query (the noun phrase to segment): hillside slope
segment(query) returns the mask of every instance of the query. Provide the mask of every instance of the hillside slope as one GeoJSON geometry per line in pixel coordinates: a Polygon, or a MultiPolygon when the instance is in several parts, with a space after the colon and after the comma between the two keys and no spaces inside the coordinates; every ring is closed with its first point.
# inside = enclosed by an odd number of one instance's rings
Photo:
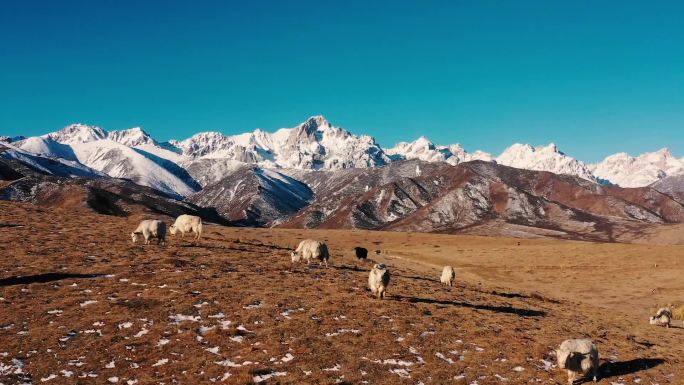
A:
{"type": "Polygon", "coordinates": [[[88,209],[98,213],[119,216],[136,216],[146,214],[155,214],[175,217],[182,214],[198,215],[209,221],[228,224],[228,222],[213,210],[199,207],[187,202],[180,201],[157,190],[137,184],[127,180],[107,177],[101,174],[96,175],[88,174],[83,177],[73,174],[84,171],[80,168],[72,168],[56,160],[5,149],[0,155],[0,200],[29,203],[58,208],[88,209]]]}
{"type": "Polygon", "coordinates": [[[462,163],[456,166],[414,160],[391,164],[383,168],[363,170],[349,170],[333,173],[292,173],[314,188],[316,195],[314,202],[281,224],[285,227],[379,229],[427,232],[451,232],[464,231],[474,226],[510,224],[536,230],[527,231],[532,235],[541,234],[560,237],[603,240],[617,240],[616,233],[625,228],[658,223],[675,223],[684,221],[684,205],[668,196],[650,188],[628,189],[600,185],[581,178],[544,172],[530,171],[479,161],[462,163]]]}
{"type": "MultiPolygon", "coordinates": [[[[366,289],[369,263],[359,263],[349,255],[354,244],[406,250],[435,249],[440,243],[434,234],[416,234],[409,248],[401,244],[414,234],[266,229],[240,229],[209,226],[201,243],[170,237],[168,247],[132,245],[126,236],[136,224],[136,219],[96,215],[86,211],[53,209],[0,202],[0,249],[9,257],[0,259],[3,319],[0,383],[66,383],[81,378],[98,383],[260,383],[483,384],[566,383],[565,374],[556,367],[549,354],[565,338],[589,337],[598,345],[601,357],[600,383],[676,384],[682,374],[681,321],[670,329],[651,327],[643,316],[611,307],[610,312],[582,301],[584,290],[564,292],[573,298],[557,298],[544,292],[554,273],[566,284],[589,274],[604,285],[592,290],[605,298],[624,295],[612,285],[630,283],[596,267],[611,262],[601,254],[583,257],[592,263],[573,266],[575,252],[595,249],[609,254],[617,245],[582,247],[570,242],[538,241],[518,247],[515,240],[486,239],[490,246],[481,248],[474,237],[458,237],[457,255],[470,253],[453,289],[438,283],[438,272],[384,253],[373,257],[389,265],[393,275],[385,301],[374,299],[366,289]],[[485,283],[463,271],[493,271],[470,250],[500,258],[510,251],[517,259],[526,255],[514,248],[534,253],[544,250],[543,259],[519,261],[527,280],[538,282],[534,291],[485,283]],[[289,251],[299,240],[311,237],[328,240],[333,258],[329,269],[290,263],[289,251]]],[[[667,258],[640,254],[639,266],[667,262],[667,258]]],[[[657,282],[644,275],[631,286],[648,287],[657,282]]],[[[666,254],[669,249],[657,249],[656,254],[666,254]]]]}

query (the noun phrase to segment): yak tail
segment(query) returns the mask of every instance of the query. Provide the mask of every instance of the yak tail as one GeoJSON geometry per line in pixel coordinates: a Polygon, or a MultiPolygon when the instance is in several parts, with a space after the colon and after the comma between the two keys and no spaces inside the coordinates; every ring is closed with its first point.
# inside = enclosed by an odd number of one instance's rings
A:
{"type": "Polygon", "coordinates": [[[197,239],[200,239],[201,236],[203,231],[203,224],[201,218],[200,220],[197,229],[198,230],[197,239]]]}

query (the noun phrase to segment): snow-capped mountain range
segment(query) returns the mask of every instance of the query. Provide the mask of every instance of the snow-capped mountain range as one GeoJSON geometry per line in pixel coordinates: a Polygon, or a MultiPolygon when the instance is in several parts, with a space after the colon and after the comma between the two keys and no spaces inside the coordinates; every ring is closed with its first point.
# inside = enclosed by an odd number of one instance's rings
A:
{"type": "Polygon", "coordinates": [[[268,168],[323,169],[336,169],[381,166],[391,161],[372,137],[366,135],[356,136],[341,128],[332,126],[323,116],[314,116],[294,128],[284,128],[271,133],[258,129],[250,133],[229,136],[216,132],[199,133],[183,141],[170,141],[169,144],[180,150],[183,155],[190,158],[228,159],[257,164],[268,168]]]}
{"type": "Polygon", "coordinates": [[[667,148],[635,157],[622,153],[609,156],[597,164],[587,164],[563,153],[553,144],[535,147],[528,144],[514,144],[498,156],[479,151],[469,153],[457,144],[444,146],[436,145],[423,136],[412,142],[402,142],[391,148],[383,148],[369,135],[355,135],[342,128],[334,126],[322,116],[313,116],[294,128],[283,128],[271,133],[258,129],[252,132],[230,136],[217,132],[202,132],[184,140],[173,140],[162,143],[154,139],[140,127],[108,132],[99,127],[82,124],[72,124],[58,131],[37,137],[0,137],[0,141],[11,144],[10,152],[18,154],[32,154],[59,160],[72,167],[76,164],[81,165],[87,170],[112,177],[130,179],[139,184],[151,187],[176,197],[187,197],[220,180],[239,169],[241,164],[250,164],[266,169],[281,169],[284,174],[298,170],[332,170],[377,167],[403,160],[416,159],[429,162],[444,162],[453,165],[475,160],[483,160],[517,168],[577,176],[591,181],[629,187],[647,186],[668,176],[684,175],[684,158],[678,159],[667,148]]]}
{"type": "Polygon", "coordinates": [[[669,149],[665,148],[657,151],[640,155],[636,157],[631,156],[625,153],[620,153],[609,156],[598,164],[590,165],[593,175],[599,178],[607,180],[614,184],[624,187],[639,187],[649,185],[666,177],[684,175],[684,158],[678,159],[674,156],[669,149]]]}

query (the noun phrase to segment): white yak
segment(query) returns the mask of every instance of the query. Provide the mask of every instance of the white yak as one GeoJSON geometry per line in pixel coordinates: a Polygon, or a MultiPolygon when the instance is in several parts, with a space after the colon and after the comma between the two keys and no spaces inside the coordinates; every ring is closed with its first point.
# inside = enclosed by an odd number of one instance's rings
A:
{"type": "Polygon", "coordinates": [[[195,233],[195,239],[199,240],[202,234],[202,227],[203,229],[202,221],[201,217],[184,214],[178,217],[170,228],[171,234],[175,236],[179,231],[183,238],[185,233],[195,233]]]}
{"type": "Polygon", "coordinates": [[[319,263],[324,263],[327,268],[330,257],[327,246],[324,242],[310,239],[305,240],[301,241],[295,251],[291,253],[291,259],[293,263],[305,259],[308,265],[312,259],[318,259],[319,263]]]}
{"type": "Polygon", "coordinates": [[[131,238],[133,243],[137,243],[139,235],[142,235],[146,245],[150,243],[150,239],[157,238],[158,244],[165,245],[166,231],[166,225],[163,221],[159,220],[142,220],[139,224],[135,230],[131,234],[131,238]]]}

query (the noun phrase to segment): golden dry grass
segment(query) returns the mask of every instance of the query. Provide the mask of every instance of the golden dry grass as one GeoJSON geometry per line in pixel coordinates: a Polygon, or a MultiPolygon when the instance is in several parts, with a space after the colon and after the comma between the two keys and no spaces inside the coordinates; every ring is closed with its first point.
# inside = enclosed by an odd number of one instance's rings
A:
{"type": "MultiPolygon", "coordinates": [[[[630,245],[606,245],[551,241],[520,241],[512,239],[352,231],[245,229],[205,226],[206,236],[199,243],[171,238],[168,247],[131,245],[128,236],[139,218],[118,218],[0,202],[0,383],[13,384],[26,377],[37,383],[107,383],[115,378],[121,383],[220,383],[243,384],[265,379],[263,383],[317,383],[423,384],[565,383],[564,374],[544,364],[550,350],[568,337],[591,337],[599,346],[603,364],[603,383],[675,383],[684,373],[680,364],[682,328],[654,328],[628,308],[618,311],[618,292],[609,312],[598,306],[582,291],[565,293],[585,271],[595,271],[613,263],[614,253],[634,253],[630,245]],[[389,264],[393,274],[386,301],[375,300],[365,289],[370,262],[361,263],[352,258],[351,246],[368,245],[372,258],[389,264]],[[289,250],[305,237],[324,239],[330,244],[332,268],[290,264],[289,250]],[[457,285],[451,289],[439,284],[439,266],[448,263],[458,267],[457,285]],[[554,277],[567,277],[560,286],[548,283],[554,277]],[[17,359],[26,364],[22,373],[15,373],[17,359]],[[103,274],[94,278],[67,274],[103,274]]],[[[604,274],[615,276],[603,290],[620,290],[631,277],[608,270],[604,274]]],[[[635,260],[635,270],[657,262],[666,270],[670,256],[657,254],[647,261],[635,260]]],[[[635,280],[634,287],[647,287],[654,282],[635,280]]]]}

